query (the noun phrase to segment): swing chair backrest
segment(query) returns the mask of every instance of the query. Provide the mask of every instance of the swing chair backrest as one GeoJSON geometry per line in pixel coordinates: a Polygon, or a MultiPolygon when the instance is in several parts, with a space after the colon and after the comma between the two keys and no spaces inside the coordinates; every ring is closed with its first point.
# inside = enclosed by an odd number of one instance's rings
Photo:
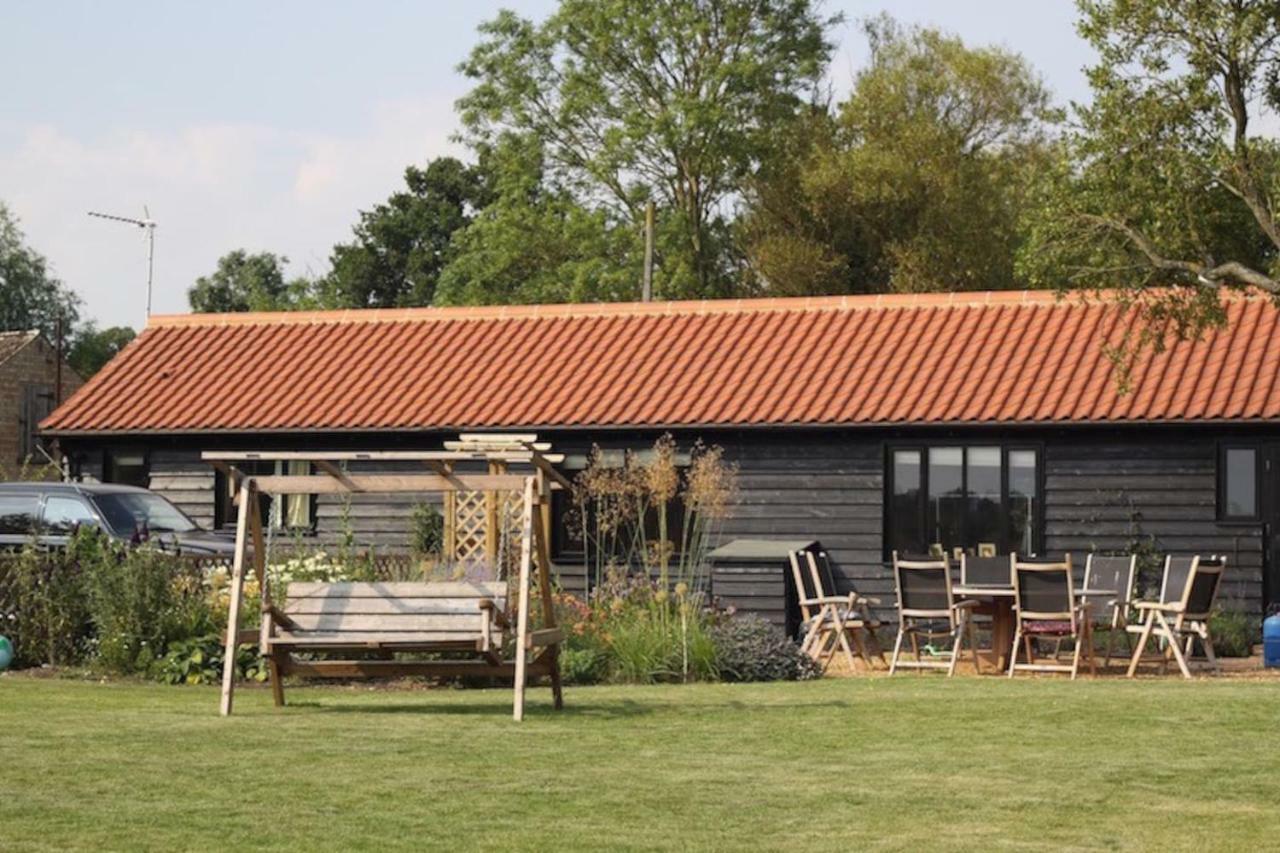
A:
{"type": "Polygon", "coordinates": [[[403,648],[424,649],[435,648],[474,649],[485,652],[500,647],[506,620],[507,582],[464,582],[366,583],[346,582],[342,583],[290,583],[286,591],[286,604],[275,616],[275,645],[296,646],[403,648]]]}

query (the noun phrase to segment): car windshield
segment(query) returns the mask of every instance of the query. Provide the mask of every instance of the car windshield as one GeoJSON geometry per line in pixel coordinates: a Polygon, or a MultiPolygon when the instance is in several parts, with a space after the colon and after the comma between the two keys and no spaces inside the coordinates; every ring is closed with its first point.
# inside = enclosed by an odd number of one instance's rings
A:
{"type": "Polygon", "coordinates": [[[144,526],[149,533],[188,532],[200,529],[169,501],[158,495],[141,492],[123,492],[95,495],[94,501],[108,524],[117,535],[127,537],[144,526]]]}

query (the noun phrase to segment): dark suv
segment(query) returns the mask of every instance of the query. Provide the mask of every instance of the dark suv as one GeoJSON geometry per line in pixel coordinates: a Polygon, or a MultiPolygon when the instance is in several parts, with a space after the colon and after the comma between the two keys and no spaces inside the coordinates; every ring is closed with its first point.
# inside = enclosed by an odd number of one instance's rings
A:
{"type": "Polygon", "coordinates": [[[35,535],[40,543],[49,546],[63,546],[77,527],[90,524],[123,541],[136,541],[143,538],[164,549],[191,555],[232,555],[235,543],[202,529],[164,497],[142,488],[105,484],[23,482],[0,484],[0,549],[20,548],[35,535]]]}

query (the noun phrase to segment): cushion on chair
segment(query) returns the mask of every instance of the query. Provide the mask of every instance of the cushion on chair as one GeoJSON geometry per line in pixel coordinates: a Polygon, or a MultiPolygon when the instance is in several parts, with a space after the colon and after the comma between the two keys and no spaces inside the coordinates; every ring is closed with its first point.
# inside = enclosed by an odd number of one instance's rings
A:
{"type": "Polygon", "coordinates": [[[1024,634],[1065,634],[1070,635],[1072,631],[1072,625],[1070,621],[1064,620],[1041,620],[1024,622],[1022,628],[1024,634]]]}

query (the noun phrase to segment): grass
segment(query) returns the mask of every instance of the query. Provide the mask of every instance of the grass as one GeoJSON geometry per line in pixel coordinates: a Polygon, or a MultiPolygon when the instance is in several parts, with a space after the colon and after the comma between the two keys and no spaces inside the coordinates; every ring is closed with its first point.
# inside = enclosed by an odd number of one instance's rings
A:
{"type": "Polygon", "coordinates": [[[1280,837],[1280,681],[1168,680],[953,679],[917,676],[764,685],[570,689],[565,712],[553,713],[546,690],[532,690],[526,723],[511,723],[508,691],[435,691],[308,687],[289,690],[292,706],[278,713],[265,689],[241,689],[234,718],[218,718],[214,689],[0,676],[0,850],[71,849],[600,849],[713,848],[829,849],[837,845],[882,850],[1033,849],[1265,849],[1280,837]]]}

